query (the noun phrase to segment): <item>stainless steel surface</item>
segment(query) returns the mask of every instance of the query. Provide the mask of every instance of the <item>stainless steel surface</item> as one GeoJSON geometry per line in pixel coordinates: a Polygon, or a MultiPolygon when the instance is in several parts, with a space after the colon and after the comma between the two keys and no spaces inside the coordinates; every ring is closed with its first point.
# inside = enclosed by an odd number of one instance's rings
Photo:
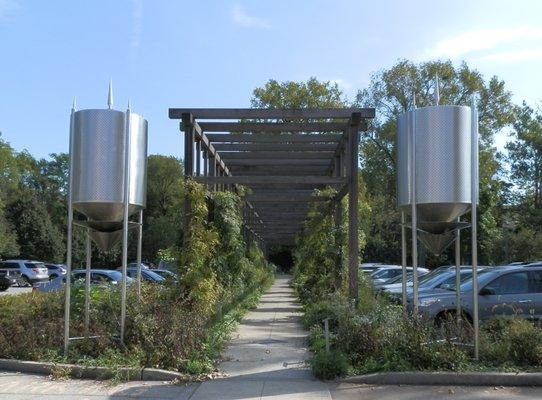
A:
{"type": "Polygon", "coordinates": [[[141,293],[141,273],[142,251],[142,242],[143,220],[143,210],[139,210],[138,229],[137,253],[136,259],[137,265],[136,283],[138,299],[140,299],[141,293]]]}
{"type": "Polygon", "coordinates": [[[74,115],[76,111],[75,100],[71,111],[70,124],[70,134],[69,138],[70,162],[68,185],[68,217],[66,259],[66,281],[64,309],[64,341],[63,345],[64,355],[67,356],[69,348],[70,316],[71,279],[72,249],[73,212],[73,205],[72,201],[73,197],[73,171],[74,159],[70,156],[73,154],[74,140],[74,115]]]}
{"type": "Polygon", "coordinates": [[[471,185],[471,233],[472,275],[473,283],[472,287],[473,311],[474,349],[475,360],[479,360],[479,315],[477,267],[478,269],[477,242],[477,210],[479,183],[478,172],[478,114],[475,101],[475,97],[473,94],[471,110],[472,115],[471,120],[471,140],[472,144],[471,151],[471,174],[472,178],[471,185]]]}
{"type": "Polygon", "coordinates": [[[469,107],[444,105],[426,107],[407,112],[398,118],[397,141],[398,206],[403,210],[410,214],[412,198],[412,183],[408,178],[412,167],[411,158],[415,155],[416,195],[419,222],[430,221],[451,222],[469,210],[471,205],[471,188],[469,184],[471,180],[471,115],[469,107]],[[412,154],[411,129],[415,125],[416,154],[412,154]]]}
{"type": "Polygon", "coordinates": [[[437,234],[432,233],[418,230],[419,234],[418,235],[419,240],[428,250],[437,255],[441,254],[453,243],[455,238],[454,231],[448,231],[443,233],[437,234]]]}
{"type": "Polygon", "coordinates": [[[406,271],[407,265],[406,228],[405,212],[403,210],[401,213],[401,233],[402,255],[402,301],[403,311],[406,315],[407,309],[407,269],[406,271]]]}
{"type": "Polygon", "coordinates": [[[106,232],[91,230],[89,234],[92,240],[102,251],[107,252],[111,251],[114,247],[122,238],[122,230],[119,230],[111,232],[106,232]]]}
{"type": "MultiPolygon", "coordinates": [[[[83,213],[90,219],[100,221],[122,221],[123,215],[123,207],[124,185],[123,179],[125,167],[124,159],[126,136],[126,114],[120,111],[109,109],[104,110],[91,109],[75,112],[73,117],[74,139],[72,156],[73,160],[73,208],[83,213]]],[[[129,211],[130,215],[145,207],[146,190],[147,130],[147,121],[138,115],[131,113],[130,118],[131,131],[130,166],[133,172],[130,180],[129,211]]]]}
{"type": "Polygon", "coordinates": [[[91,247],[90,228],[86,228],[86,256],[85,291],[85,298],[84,321],[84,334],[87,339],[89,337],[90,317],[90,287],[91,265],[91,247]]]}
{"type": "Polygon", "coordinates": [[[417,139],[416,135],[417,129],[417,121],[415,117],[416,109],[414,109],[411,114],[412,117],[409,122],[410,130],[410,146],[411,150],[410,159],[410,174],[409,179],[411,190],[410,206],[412,229],[412,259],[413,281],[413,285],[412,289],[413,293],[413,306],[414,314],[418,315],[418,276],[417,272],[418,254],[417,248],[418,244],[417,234],[418,212],[417,207],[418,203],[417,178],[417,139]]]}
{"type": "MultiPolygon", "coordinates": [[[[456,321],[458,328],[461,328],[461,303],[460,290],[461,278],[460,274],[461,270],[461,252],[460,233],[460,229],[456,229],[455,232],[455,280],[456,302],[456,321]]],[[[458,217],[458,222],[460,222],[459,219],[458,217]]]]}
{"type": "Polygon", "coordinates": [[[121,307],[120,330],[120,341],[123,346],[124,344],[127,294],[127,285],[128,231],[129,225],[129,209],[131,174],[132,165],[130,161],[131,157],[132,121],[130,108],[127,109],[126,114],[125,130],[128,134],[125,135],[125,147],[126,151],[124,156],[123,181],[123,187],[124,191],[123,196],[124,201],[123,208],[123,219],[122,242],[122,270],[121,293],[121,307]]]}

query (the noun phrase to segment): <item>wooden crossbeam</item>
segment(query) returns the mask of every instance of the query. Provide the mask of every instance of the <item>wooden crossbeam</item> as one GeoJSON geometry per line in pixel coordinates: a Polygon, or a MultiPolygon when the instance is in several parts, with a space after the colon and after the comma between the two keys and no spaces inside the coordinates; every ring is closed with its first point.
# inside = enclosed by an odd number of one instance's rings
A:
{"type": "MultiPolygon", "coordinates": [[[[213,145],[217,151],[224,152],[230,151],[231,152],[243,151],[248,152],[256,152],[283,151],[287,152],[292,151],[311,151],[315,152],[326,151],[334,151],[338,145],[334,144],[299,144],[281,143],[277,144],[271,143],[249,143],[245,144],[225,143],[218,143],[213,145]]],[[[284,158],[288,158],[286,154],[284,158]]]]}
{"type": "Polygon", "coordinates": [[[275,134],[265,132],[267,133],[247,134],[206,134],[210,141],[214,143],[338,143],[342,135],[338,134],[275,134]]]}
{"type": "Polygon", "coordinates": [[[333,132],[342,131],[347,127],[346,123],[328,122],[287,123],[273,122],[269,123],[261,122],[243,122],[201,122],[202,129],[206,132],[268,132],[272,133],[293,132],[333,132]]]}
{"type": "Polygon", "coordinates": [[[296,177],[298,176],[211,176],[205,177],[201,176],[193,177],[197,182],[209,184],[238,184],[242,185],[259,184],[275,184],[298,185],[341,185],[346,183],[346,178],[338,177],[308,176],[296,177]]]}
{"type": "Polygon", "coordinates": [[[328,164],[334,155],[334,151],[323,151],[319,152],[309,151],[262,151],[253,153],[245,152],[226,152],[221,155],[223,160],[228,161],[226,160],[242,159],[240,160],[251,159],[292,159],[290,160],[299,159],[324,159],[328,164]]]}
{"type": "Polygon", "coordinates": [[[324,108],[312,109],[308,108],[302,109],[291,109],[235,108],[169,108],[169,119],[181,119],[183,113],[191,113],[197,119],[347,119],[351,117],[353,113],[360,113],[362,118],[374,118],[375,114],[374,108],[324,108]]]}
{"type": "Polygon", "coordinates": [[[318,197],[310,195],[297,194],[295,195],[285,193],[283,194],[254,194],[246,195],[245,198],[254,204],[267,203],[300,203],[318,201],[325,201],[329,200],[329,197],[326,198],[322,197],[318,197]]]}

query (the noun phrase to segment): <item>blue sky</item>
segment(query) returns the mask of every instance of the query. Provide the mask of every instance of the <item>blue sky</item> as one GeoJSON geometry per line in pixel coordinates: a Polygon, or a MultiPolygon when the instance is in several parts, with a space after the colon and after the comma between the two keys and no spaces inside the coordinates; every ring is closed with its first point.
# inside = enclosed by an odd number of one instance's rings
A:
{"type": "MultiPolygon", "coordinates": [[[[280,80],[305,80],[311,76],[336,81],[350,98],[368,82],[371,73],[392,66],[400,57],[420,61],[438,58],[466,61],[487,76],[496,75],[505,80],[516,101],[526,100],[534,106],[542,101],[542,86],[539,75],[542,70],[542,1],[415,1],[303,1],[299,0],[237,1],[110,0],[106,1],[0,0],[0,129],[3,137],[17,150],[27,149],[37,157],[46,157],[49,153],[67,151],[69,112],[74,96],[80,109],[106,107],[108,80],[113,79],[116,108],[124,109],[129,98],[134,110],[149,119],[149,153],[181,155],[181,139],[177,123],[167,118],[168,107],[248,107],[252,90],[272,78],[280,80]]],[[[504,136],[497,141],[502,145],[504,136]]]]}

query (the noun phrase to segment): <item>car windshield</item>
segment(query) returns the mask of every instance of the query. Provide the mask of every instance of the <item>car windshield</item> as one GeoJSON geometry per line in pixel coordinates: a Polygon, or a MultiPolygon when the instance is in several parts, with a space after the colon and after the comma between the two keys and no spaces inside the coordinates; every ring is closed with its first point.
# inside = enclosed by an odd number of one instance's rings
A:
{"type": "Polygon", "coordinates": [[[153,271],[149,270],[144,270],[144,272],[142,271],[144,274],[152,280],[158,282],[162,282],[166,279],[164,277],[160,275],[153,271]]]}
{"type": "Polygon", "coordinates": [[[372,278],[375,279],[384,279],[389,278],[393,276],[394,278],[394,269],[387,268],[383,268],[383,269],[377,271],[372,274],[372,278]]]}
{"type": "Polygon", "coordinates": [[[26,267],[31,269],[34,268],[46,268],[44,264],[42,263],[25,263],[25,265],[26,267]]]}
{"type": "MultiPolygon", "coordinates": [[[[493,276],[494,275],[489,273],[495,271],[492,269],[483,269],[485,270],[478,271],[478,286],[481,287],[481,286],[486,284],[493,276]]],[[[473,281],[472,276],[467,279],[464,282],[460,287],[460,291],[463,292],[468,291],[472,291],[472,287],[473,281]]]]}
{"type": "MultiPolygon", "coordinates": [[[[402,283],[403,279],[402,272],[401,274],[391,279],[386,282],[387,284],[391,284],[402,283]]],[[[412,272],[407,272],[407,282],[411,281],[412,279],[412,272]]]]}

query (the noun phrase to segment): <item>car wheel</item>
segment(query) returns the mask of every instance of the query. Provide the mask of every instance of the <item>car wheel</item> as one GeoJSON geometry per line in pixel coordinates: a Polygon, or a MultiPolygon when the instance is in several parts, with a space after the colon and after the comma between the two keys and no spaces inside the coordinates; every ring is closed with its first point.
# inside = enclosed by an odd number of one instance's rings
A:
{"type": "Polygon", "coordinates": [[[25,275],[22,275],[21,279],[19,280],[18,285],[19,287],[23,287],[32,286],[32,285],[29,278],[25,275]]]}
{"type": "Polygon", "coordinates": [[[0,291],[5,291],[10,287],[10,283],[9,280],[0,279],[0,291]]]}

